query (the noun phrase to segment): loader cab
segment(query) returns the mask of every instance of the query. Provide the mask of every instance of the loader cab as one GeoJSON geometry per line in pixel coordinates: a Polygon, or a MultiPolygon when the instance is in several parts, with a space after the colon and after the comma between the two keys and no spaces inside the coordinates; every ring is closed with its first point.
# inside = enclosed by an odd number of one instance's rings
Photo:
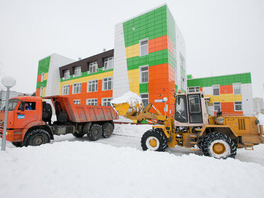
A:
{"type": "Polygon", "coordinates": [[[205,102],[203,94],[200,92],[195,92],[193,93],[180,93],[176,94],[175,103],[175,120],[180,123],[184,125],[188,125],[192,124],[194,125],[205,124],[208,122],[208,118],[206,110],[205,102]]]}

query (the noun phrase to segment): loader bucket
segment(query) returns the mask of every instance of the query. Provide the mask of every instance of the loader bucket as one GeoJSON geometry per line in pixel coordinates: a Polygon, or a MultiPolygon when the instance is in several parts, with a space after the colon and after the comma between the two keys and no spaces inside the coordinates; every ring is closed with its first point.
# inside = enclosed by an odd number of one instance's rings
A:
{"type": "Polygon", "coordinates": [[[113,108],[117,111],[120,116],[124,116],[129,110],[130,107],[128,103],[122,103],[120,104],[112,104],[113,108]]]}

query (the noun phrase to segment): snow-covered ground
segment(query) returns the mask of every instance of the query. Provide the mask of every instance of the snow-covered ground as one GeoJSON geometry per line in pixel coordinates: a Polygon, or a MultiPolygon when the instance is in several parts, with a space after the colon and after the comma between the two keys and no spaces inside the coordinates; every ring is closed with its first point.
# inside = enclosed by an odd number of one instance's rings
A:
{"type": "Polygon", "coordinates": [[[166,152],[141,152],[140,141],[141,135],[152,126],[146,125],[116,125],[114,133],[110,138],[100,140],[96,142],[90,142],[87,138],[77,139],[70,134],[63,136],[56,136],[54,141],[48,144],[37,147],[15,148],[8,141],[6,152],[0,152],[0,197],[61,197],[65,198],[70,197],[134,197],[138,198],[149,197],[164,197],[168,196],[183,197],[263,197],[264,191],[264,145],[255,146],[255,151],[239,150],[236,159],[218,160],[204,156],[198,151],[194,151],[177,147],[166,152]]]}

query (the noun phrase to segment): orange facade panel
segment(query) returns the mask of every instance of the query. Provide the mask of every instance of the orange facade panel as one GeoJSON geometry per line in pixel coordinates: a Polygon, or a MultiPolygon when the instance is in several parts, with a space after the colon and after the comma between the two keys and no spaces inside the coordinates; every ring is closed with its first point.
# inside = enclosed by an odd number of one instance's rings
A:
{"type": "Polygon", "coordinates": [[[167,41],[168,39],[168,50],[172,53],[170,54],[174,55],[174,45],[169,36],[168,37],[167,41]]]}
{"type": "Polygon", "coordinates": [[[41,75],[38,75],[37,78],[37,82],[41,82],[41,75]]]}
{"type": "Polygon", "coordinates": [[[223,85],[221,86],[220,87],[220,94],[228,94],[233,93],[233,86],[231,85],[223,85]]]}
{"type": "Polygon", "coordinates": [[[168,44],[167,37],[168,39],[167,35],[165,35],[163,36],[149,40],[149,53],[150,53],[166,49],[168,49],[168,44]]]}
{"type": "Polygon", "coordinates": [[[234,102],[222,102],[221,105],[221,110],[224,116],[225,115],[233,115],[231,116],[239,115],[243,115],[243,111],[235,111],[234,108],[234,102]]]}

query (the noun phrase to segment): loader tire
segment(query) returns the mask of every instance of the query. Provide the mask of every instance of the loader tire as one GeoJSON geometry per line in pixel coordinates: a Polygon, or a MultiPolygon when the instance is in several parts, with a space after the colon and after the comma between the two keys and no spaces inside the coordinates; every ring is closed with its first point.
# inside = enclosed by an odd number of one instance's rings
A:
{"type": "Polygon", "coordinates": [[[24,139],[24,145],[27,146],[40,146],[42,144],[49,143],[50,141],[50,136],[48,132],[46,130],[42,129],[33,129],[33,130],[26,134],[26,135],[24,139]]]}
{"type": "Polygon", "coordinates": [[[77,138],[81,138],[86,134],[82,133],[75,133],[77,132],[73,133],[73,136],[77,138]]]}
{"type": "Polygon", "coordinates": [[[102,126],[98,124],[93,124],[90,129],[88,134],[87,135],[89,140],[94,141],[95,141],[102,137],[102,126]]]}
{"type": "Polygon", "coordinates": [[[206,135],[202,142],[202,151],[206,157],[207,156],[213,157],[218,159],[235,158],[237,149],[236,145],[232,139],[228,135],[218,132],[213,132],[206,135]]]}
{"type": "Polygon", "coordinates": [[[107,138],[111,136],[114,130],[114,128],[113,124],[108,122],[109,123],[104,123],[102,127],[103,132],[102,130],[102,136],[105,138],[107,138]]]}
{"type": "Polygon", "coordinates": [[[141,139],[141,144],[142,150],[162,151],[164,151],[167,147],[167,139],[163,132],[158,129],[151,129],[144,133],[141,139]]]}

